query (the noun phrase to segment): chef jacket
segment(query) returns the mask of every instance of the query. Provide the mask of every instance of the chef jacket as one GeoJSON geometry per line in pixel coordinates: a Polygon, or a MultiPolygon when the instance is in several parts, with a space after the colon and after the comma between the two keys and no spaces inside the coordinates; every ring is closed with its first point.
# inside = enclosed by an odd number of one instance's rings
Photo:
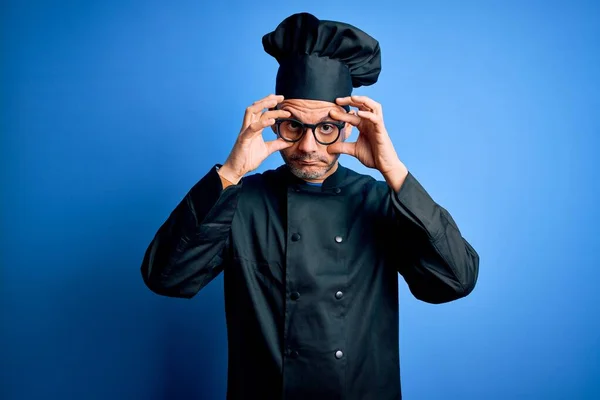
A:
{"type": "Polygon", "coordinates": [[[300,399],[304,400],[333,399],[401,399],[399,354],[398,273],[404,278],[410,291],[416,298],[429,303],[444,303],[464,297],[473,290],[478,276],[479,255],[463,237],[451,215],[433,200],[410,172],[397,193],[383,182],[341,166],[318,187],[309,185],[293,175],[285,165],[277,169],[245,177],[237,184],[223,188],[217,164],[190,190],[159,229],[146,251],[141,269],[145,284],[155,293],[169,297],[191,298],[223,271],[228,344],[227,399],[300,399]]]}

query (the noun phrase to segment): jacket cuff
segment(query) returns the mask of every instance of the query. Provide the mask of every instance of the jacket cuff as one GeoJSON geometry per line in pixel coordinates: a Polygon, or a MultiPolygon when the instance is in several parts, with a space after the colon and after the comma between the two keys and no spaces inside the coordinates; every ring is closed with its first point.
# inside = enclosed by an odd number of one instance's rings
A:
{"type": "Polygon", "coordinates": [[[427,233],[431,240],[435,241],[444,231],[441,221],[441,208],[432,198],[414,176],[409,172],[398,192],[391,191],[392,202],[397,210],[403,218],[418,226],[427,233]]]}
{"type": "MultiPolygon", "coordinates": [[[[224,190],[220,175],[217,172],[221,164],[215,164],[205,176],[190,189],[186,197],[188,206],[195,218],[197,226],[201,223],[203,219],[219,201],[226,192],[240,190],[242,180],[237,184],[229,186],[224,190]]],[[[230,201],[232,196],[225,196],[230,201]]],[[[229,204],[233,206],[235,204],[229,204]]]]}

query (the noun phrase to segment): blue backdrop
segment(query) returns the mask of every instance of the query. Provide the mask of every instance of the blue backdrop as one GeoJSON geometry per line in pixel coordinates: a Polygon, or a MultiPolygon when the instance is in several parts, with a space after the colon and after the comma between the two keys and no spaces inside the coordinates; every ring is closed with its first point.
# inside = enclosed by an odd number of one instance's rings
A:
{"type": "MultiPolygon", "coordinates": [[[[357,25],[377,38],[383,48],[383,71],[377,85],[357,91],[383,103],[387,127],[402,160],[436,200],[451,212],[463,234],[481,254],[481,272],[477,288],[468,298],[445,305],[430,305],[415,300],[401,281],[401,360],[403,391],[407,399],[600,399],[600,316],[598,212],[600,128],[600,3],[591,1],[415,2],[216,2],[84,1],[2,1],[1,34],[1,202],[2,399],[222,399],[225,393],[227,348],[221,276],[190,301],[158,297],[144,287],[139,271],[143,253],[161,223],[189,189],[214,164],[225,160],[240,128],[245,107],[273,91],[277,63],[262,50],[261,37],[292,12],[309,11],[323,19],[338,19],[357,25]]],[[[345,155],[342,164],[381,178],[345,155]]],[[[276,167],[282,161],[276,153],[259,170],[276,167]]]]}

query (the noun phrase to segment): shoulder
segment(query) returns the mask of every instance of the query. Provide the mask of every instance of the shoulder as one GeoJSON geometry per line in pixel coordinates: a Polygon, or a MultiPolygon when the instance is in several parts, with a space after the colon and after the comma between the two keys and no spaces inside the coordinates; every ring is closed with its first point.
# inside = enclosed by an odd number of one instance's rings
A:
{"type": "Polygon", "coordinates": [[[376,180],[370,175],[360,173],[346,167],[340,166],[340,170],[341,169],[345,175],[344,180],[351,184],[369,184],[376,180]]]}
{"type": "Polygon", "coordinates": [[[286,183],[284,178],[281,173],[280,169],[275,169],[271,170],[266,170],[266,171],[245,176],[241,181],[242,191],[243,195],[263,195],[267,192],[275,190],[275,189],[285,187],[286,183]]]}
{"type": "Polygon", "coordinates": [[[242,184],[247,185],[263,185],[270,182],[280,181],[281,177],[278,169],[270,169],[272,170],[267,170],[263,172],[251,174],[246,176],[242,178],[242,184]]]}
{"type": "Polygon", "coordinates": [[[366,195],[383,195],[388,193],[389,189],[388,184],[384,181],[378,180],[374,177],[370,175],[360,173],[348,168],[344,167],[346,175],[344,181],[344,185],[350,186],[358,189],[366,195]]]}

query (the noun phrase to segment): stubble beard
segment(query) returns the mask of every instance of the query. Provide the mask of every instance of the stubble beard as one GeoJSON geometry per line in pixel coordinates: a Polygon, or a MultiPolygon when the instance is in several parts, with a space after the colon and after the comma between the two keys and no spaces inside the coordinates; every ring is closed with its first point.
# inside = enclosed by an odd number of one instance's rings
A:
{"type": "Polygon", "coordinates": [[[320,178],[330,171],[335,165],[340,155],[336,154],[334,158],[330,163],[318,168],[314,166],[301,168],[297,166],[296,162],[301,161],[317,161],[326,163],[330,160],[320,158],[307,153],[301,154],[295,154],[288,158],[283,152],[280,152],[281,156],[293,175],[301,179],[307,179],[311,180],[320,178]],[[308,170],[309,167],[312,170],[308,170]]]}

